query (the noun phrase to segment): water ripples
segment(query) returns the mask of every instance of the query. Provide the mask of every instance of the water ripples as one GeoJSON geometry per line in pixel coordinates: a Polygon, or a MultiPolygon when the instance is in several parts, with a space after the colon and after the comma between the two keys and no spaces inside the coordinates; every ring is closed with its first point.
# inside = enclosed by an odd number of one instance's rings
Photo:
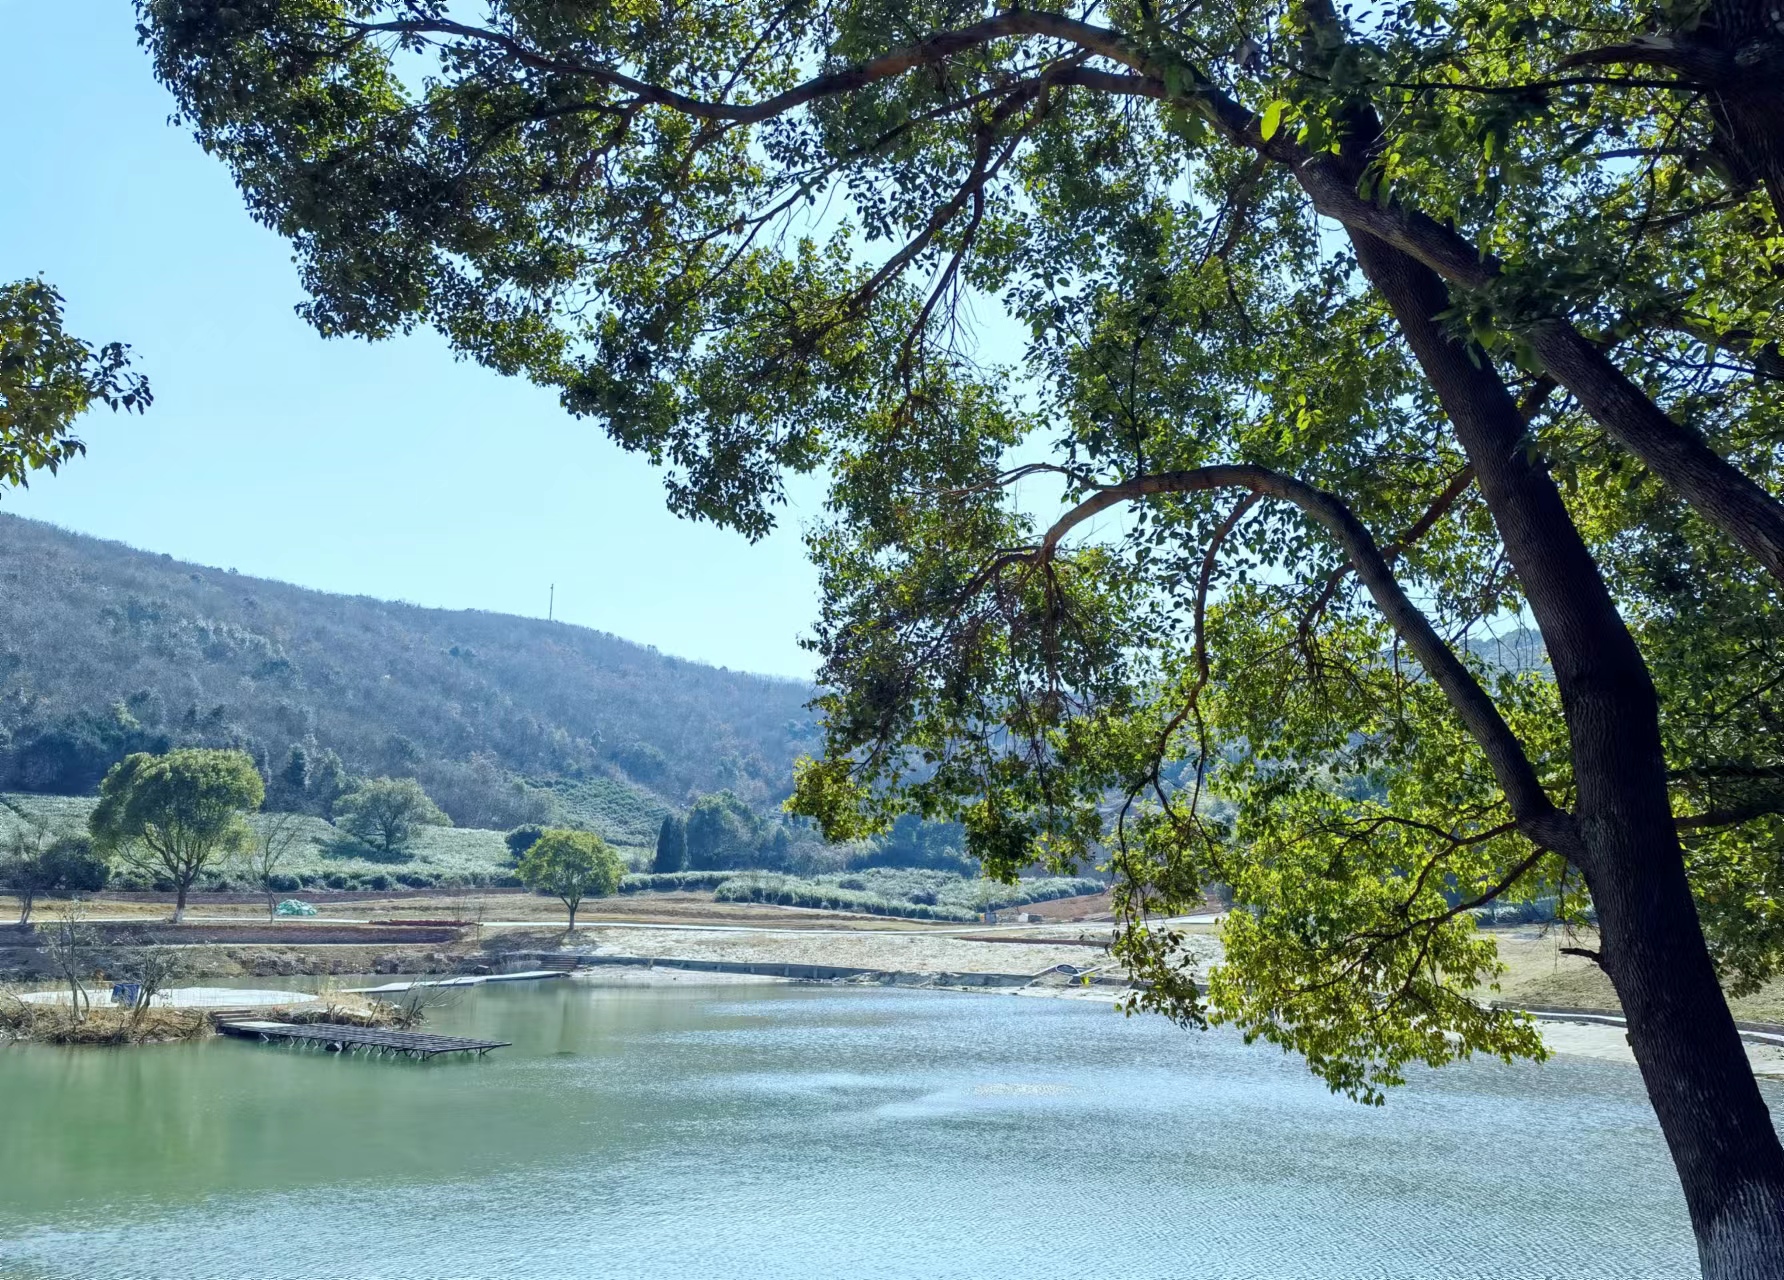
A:
{"type": "MultiPolygon", "coordinates": [[[[1422,1075],[1379,1110],[1334,1099],[1293,1060],[1225,1034],[1190,1036],[1153,1019],[1122,1019],[1095,1005],[920,993],[775,991],[758,1000],[681,988],[615,1002],[560,983],[557,993],[486,990],[451,1014],[471,1033],[500,1033],[517,1045],[473,1072],[428,1073],[325,1060],[294,1065],[241,1045],[230,1056],[184,1058],[189,1070],[279,1070],[338,1112],[357,1107],[332,1171],[302,1135],[260,1130],[259,1141],[291,1143],[285,1184],[233,1192],[243,1159],[227,1136],[254,1102],[220,1085],[209,1103],[177,1118],[216,1158],[186,1181],[203,1195],[157,1195],[154,1169],[61,1213],[0,1214],[0,1275],[10,1280],[584,1280],[804,1280],[1021,1276],[1026,1280],[1656,1279],[1690,1273],[1696,1261],[1680,1195],[1633,1070],[1563,1059],[1539,1068],[1474,1063],[1422,1075]],[[380,1145],[425,1104],[448,1158],[419,1170],[380,1145]]],[[[0,1169],[0,1207],[25,1182],[0,1169]]],[[[10,1092],[12,1059],[0,1059],[0,1091],[10,1092]]]]}

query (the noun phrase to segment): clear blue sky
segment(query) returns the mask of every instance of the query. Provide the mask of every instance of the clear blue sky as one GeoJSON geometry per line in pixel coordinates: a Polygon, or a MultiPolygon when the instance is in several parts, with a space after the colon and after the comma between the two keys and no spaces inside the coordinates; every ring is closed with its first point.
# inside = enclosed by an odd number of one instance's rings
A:
{"type": "Polygon", "coordinates": [[[557,616],[717,665],[784,675],[809,675],[812,660],[795,642],[816,611],[815,575],[805,561],[798,528],[818,513],[819,491],[806,485],[774,535],[753,547],[737,535],[677,520],[664,509],[660,479],[646,463],[613,447],[595,426],[562,415],[551,395],[457,362],[431,333],[378,344],[322,340],[292,315],[301,294],[285,243],[249,220],[224,169],[165,121],[171,107],[136,46],[128,0],[0,0],[0,281],[40,272],[65,292],[71,330],[91,341],[127,340],[157,399],[145,418],[92,414],[80,426],[90,452],[54,478],[41,473],[28,490],[0,490],[0,509],[174,556],[336,592],[544,616],[549,584],[557,584],[557,616]]]}

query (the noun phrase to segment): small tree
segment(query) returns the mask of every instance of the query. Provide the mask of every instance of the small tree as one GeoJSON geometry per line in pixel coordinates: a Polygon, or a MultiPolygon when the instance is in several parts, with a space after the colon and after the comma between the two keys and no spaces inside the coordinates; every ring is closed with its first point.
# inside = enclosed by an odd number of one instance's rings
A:
{"type": "Polygon", "coordinates": [[[285,761],[278,771],[268,779],[266,806],[270,809],[304,810],[307,804],[310,779],[310,763],[308,751],[303,743],[293,743],[289,747],[285,761]]]}
{"type": "Polygon", "coordinates": [[[173,948],[158,946],[145,946],[136,949],[125,958],[122,976],[137,984],[138,988],[133,1006],[133,1020],[138,1020],[157,995],[184,973],[184,962],[178,951],[173,948]]]}
{"type": "Polygon", "coordinates": [[[265,814],[252,829],[252,837],[241,853],[241,867],[266,896],[270,921],[276,919],[277,890],[274,883],[288,856],[303,836],[303,816],[297,812],[282,811],[265,814]]]}
{"type": "Polygon", "coordinates": [[[625,869],[616,853],[597,835],[587,832],[554,829],[546,831],[528,850],[519,867],[520,878],[530,889],[560,897],[568,911],[568,928],[573,932],[578,908],[584,897],[603,897],[616,892],[625,869]]]}
{"type": "Polygon", "coordinates": [[[84,833],[72,833],[55,838],[42,855],[46,891],[85,893],[101,891],[109,883],[111,872],[110,863],[97,849],[91,836],[84,833]]]}
{"type": "Polygon", "coordinates": [[[64,905],[54,913],[52,925],[45,938],[45,950],[48,957],[69,987],[71,998],[71,1011],[75,1021],[81,1021],[90,1003],[83,981],[91,971],[90,956],[98,941],[95,931],[85,918],[86,909],[84,902],[74,901],[64,905]]]}
{"type": "Polygon", "coordinates": [[[311,754],[308,761],[309,771],[306,786],[306,810],[327,818],[333,816],[336,804],[342,795],[350,789],[350,780],[340,757],[330,748],[311,754]]]}
{"type": "Polygon", "coordinates": [[[241,751],[187,748],[156,756],[137,752],[110,769],[101,785],[100,802],[88,821],[96,846],[150,877],[172,880],[176,890],[175,923],[181,921],[191,886],[202,872],[245,847],[253,837],[244,815],[261,804],[264,786],[251,758],[241,751]]]}
{"type": "Polygon", "coordinates": [[[652,868],[655,874],[671,874],[683,871],[687,863],[686,823],[674,813],[666,815],[660,828],[652,868]]]}
{"type": "Polygon", "coordinates": [[[389,857],[396,857],[405,853],[418,828],[425,825],[452,826],[451,820],[432,801],[417,781],[412,779],[381,777],[360,782],[335,804],[337,822],[355,837],[389,857]]]}
{"type": "Polygon", "coordinates": [[[46,889],[45,878],[46,870],[43,859],[49,841],[48,828],[26,818],[15,826],[8,838],[4,856],[0,861],[0,887],[16,896],[21,904],[18,924],[22,927],[29,924],[37,895],[46,889]]]}
{"type": "Polygon", "coordinates": [[[110,866],[95,850],[91,839],[84,835],[69,835],[50,840],[48,829],[40,824],[26,824],[13,830],[5,858],[0,863],[0,887],[12,892],[20,900],[19,926],[28,925],[38,896],[53,891],[94,892],[104,888],[109,879],[110,866]]]}

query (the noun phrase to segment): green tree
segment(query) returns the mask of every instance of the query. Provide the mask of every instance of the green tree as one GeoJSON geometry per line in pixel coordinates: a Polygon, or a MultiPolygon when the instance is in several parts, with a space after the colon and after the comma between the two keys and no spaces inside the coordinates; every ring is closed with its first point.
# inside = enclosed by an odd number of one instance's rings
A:
{"type": "Polygon", "coordinates": [[[660,874],[678,873],[686,869],[688,864],[688,854],[685,821],[671,812],[665,816],[659,830],[652,867],[653,873],[660,874]]]}
{"type": "Polygon", "coordinates": [[[693,870],[718,870],[747,866],[753,861],[761,822],[739,797],[727,790],[700,797],[691,807],[685,822],[686,867],[693,870]]]}
{"type": "Polygon", "coordinates": [[[76,893],[91,893],[103,890],[109,882],[111,871],[110,863],[100,854],[89,834],[72,833],[53,838],[41,856],[46,890],[76,893]]]}
{"type": "Polygon", "coordinates": [[[507,833],[503,839],[512,861],[517,863],[545,832],[545,828],[536,824],[527,824],[517,827],[507,833]]]}
{"type": "Polygon", "coordinates": [[[311,778],[309,752],[303,743],[291,743],[286,758],[276,774],[269,782],[268,806],[296,812],[304,812],[308,803],[311,778]]]}
{"type": "Polygon", "coordinates": [[[534,891],[559,897],[568,910],[568,929],[573,932],[578,909],[584,898],[608,896],[617,890],[624,873],[624,866],[618,856],[599,836],[588,832],[553,829],[547,831],[529,848],[519,864],[518,873],[523,883],[534,891]]]}
{"type": "MultiPolygon", "coordinates": [[[[1473,999],[1497,964],[1469,909],[1541,894],[1599,922],[1592,954],[1617,989],[1649,1096],[1676,1162],[1707,1276],[1784,1273],[1784,1157],[1721,990],[1750,988],[1784,963],[1780,809],[1780,474],[1780,45],[1757,0],[1679,6],[1462,0],[1343,9],[1318,0],[1210,7],[1109,0],[1094,6],[634,5],[517,0],[471,15],[391,0],[141,0],[146,43],[201,140],[232,167],[255,214],[294,239],[319,329],[374,337],[429,322],[465,356],[559,389],[565,406],[668,467],[671,506],[760,536],[792,470],[829,470],[830,521],[809,536],[823,579],[824,760],[803,770],[796,804],[839,838],[869,833],[903,810],[964,822],[968,851],[994,873],[1111,850],[1125,921],[1120,953],[1152,983],[1147,1003],[1191,1024],[1219,1018],[1298,1050],[1335,1088],[1373,1099],[1414,1061],[1541,1052],[1530,1022],[1473,999]],[[1196,900],[1210,881],[1234,890],[1224,961],[1199,991],[1157,918],[1196,900]],[[1011,368],[973,345],[964,299],[1002,308],[1029,343],[1011,368]],[[1521,620],[1540,629],[1546,668],[1510,672],[1481,657],[1489,630],[1521,620]],[[839,216],[787,227],[811,203],[839,216]]],[[[711,810],[687,831],[696,866],[724,818],[711,810]]]]}
{"type": "Polygon", "coordinates": [[[70,433],[75,420],[96,402],[115,410],[144,412],[153,400],[147,381],[130,371],[126,345],[112,343],[96,349],[64,331],[60,292],[39,278],[0,284],[0,487],[26,484],[29,471],[42,467],[54,473],[63,463],[85,452],[84,443],[70,433]]]}
{"type": "Polygon", "coordinates": [[[240,751],[187,748],[157,756],[136,752],[111,768],[101,784],[99,802],[88,820],[95,847],[149,876],[173,882],[176,894],[175,922],[182,920],[188,894],[200,873],[245,847],[253,836],[244,816],[262,803],[264,786],[250,756],[240,751]]]}
{"type": "Polygon", "coordinates": [[[335,803],[336,822],[357,839],[392,859],[405,855],[420,826],[451,826],[451,820],[436,807],[419,783],[412,779],[382,777],[359,782],[335,803]]]}
{"type": "Polygon", "coordinates": [[[306,788],[307,803],[306,810],[332,819],[337,801],[351,787],[351,781],[338,754],[333,749],[325,749],[319,753],[311,752],[308,759],[309,773],[306,788]]]}

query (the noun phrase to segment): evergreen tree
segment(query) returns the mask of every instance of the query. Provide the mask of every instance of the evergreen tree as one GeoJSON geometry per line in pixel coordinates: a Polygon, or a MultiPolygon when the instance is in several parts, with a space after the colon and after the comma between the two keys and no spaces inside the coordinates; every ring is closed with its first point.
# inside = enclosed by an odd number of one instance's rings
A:
{"type": "Polygon", "coordinates": [[[655,874],[670,874],[682,871],[686,868],[688,855],[685,823],[680,817],[672,813],[666,815],[660,827],[652,869],[655,874]]]}

